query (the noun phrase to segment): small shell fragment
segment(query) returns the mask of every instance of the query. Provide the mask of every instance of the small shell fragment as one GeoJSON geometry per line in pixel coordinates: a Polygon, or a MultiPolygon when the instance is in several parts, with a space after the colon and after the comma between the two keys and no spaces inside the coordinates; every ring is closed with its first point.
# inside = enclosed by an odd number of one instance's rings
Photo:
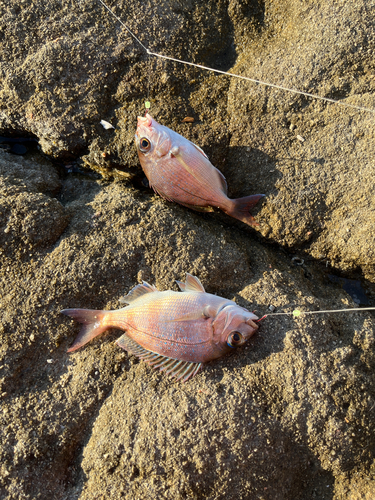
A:
{"type": "Polygon", "coordinates": [[[296,137],[300,142],[304,142],[305,140],[301,135],[297,135],[296,137]]]}
{"type": "Polygon", "coordinates": [[[182,121],[182,123],[192,123],[194,122],[194,118],[192,117],[185,117],[182,121]]]}
{"type": "Polygon", "coordinates": [[[104,128],[104,129],[108,130],[109,129],[114,129],[115,127],[113,126],[108,122],[104,120],[101,120],[100,123],[104,128]]]}

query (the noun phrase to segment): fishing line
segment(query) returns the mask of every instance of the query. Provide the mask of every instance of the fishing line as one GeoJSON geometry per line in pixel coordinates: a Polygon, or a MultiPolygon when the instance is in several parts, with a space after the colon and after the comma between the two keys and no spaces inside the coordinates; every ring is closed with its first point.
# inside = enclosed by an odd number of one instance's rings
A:
{"type": "MultiPolygon", "coordinates": [[[[375,109],[355,105],[343,102],[338,100],[320,96],[318,95],[274,84],[229,72],[222,71],[217,69],[194,63],[186,61],[150,51],[139,39],[121,20],[102,0],[98,0],[120,23],[141,47],[146,51],[147,55],[153,56],[182,64],[191,66],[224,75],[252,82],[253,83],[300,95],[314,99],[319,100],[333,104],[337,104],[341,106],[375,114],[375,109]]],[[[146,108],[149,109],[150,105],[149,101],[146,101],[146,108]]]]}
{"type": "Polygon", "coordinates": [[[315,314],[332,313],[347,312],[360,311],[364,311],[375,310],[375,307],[368,307],[364,308],[357,308],[339,309],[329,310],[307,311],[301,311],[298,309],[296,309],[291,312],[284,312],[268,314],[265,315],[261,318],[254,322],[259,322],[264,319],[274,317],[274,316],[291,315],[296,318],[302,315],[310,315],[315,314]]]}

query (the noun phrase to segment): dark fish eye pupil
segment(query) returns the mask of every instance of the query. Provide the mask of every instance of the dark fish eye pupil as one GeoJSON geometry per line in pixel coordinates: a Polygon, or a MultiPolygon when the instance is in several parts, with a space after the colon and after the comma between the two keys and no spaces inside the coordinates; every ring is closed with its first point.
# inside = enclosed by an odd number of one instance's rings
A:
{"type": "Polygon", "coordinates": [[[238,333],[235,333],[233,336],[233,340],[236,342],[240,341],[240,337],[238,333]]]}
{"type": "Polygon", "coordinates": [[[149,142],[147,139],[143,138],[142,140],[141,138],[141,147],[145,149],[147,149],[148,148],[150,143],[149,142]]]}

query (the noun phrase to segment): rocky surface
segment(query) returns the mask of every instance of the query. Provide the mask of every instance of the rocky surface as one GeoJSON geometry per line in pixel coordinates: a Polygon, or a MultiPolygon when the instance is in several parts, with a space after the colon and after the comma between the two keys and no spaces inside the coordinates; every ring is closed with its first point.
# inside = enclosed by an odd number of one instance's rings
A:
{"type": "MultiPolygon", "coordinates": [[[[373,115],[148,58],[99,4],[58,2],[24,4],[10,0],[1,4],[0,33],[0,133],[35,136],[54,164],[32,149],[23,157],[0,151],[0,497],[6,499],[176,498],[242,499],[372,499],[375,495],[375,393],[374,316],[370,312],[267,317],[246,347],[210,364],[188,384],[177,383],[114,346],[119,331],[111,331],[70,356],[66,352],[79,327],[58,312],[67,307],[118,308],[118,298],[143,279],[163,289],[177,288],[174,282],[189,272],[198,276],[208,291],[233,299],[260,315],[300,308],[307,311],[355,307],[353,300],[329,274],[335,268],[351,273],[360,269],[371,305],[374,280],[374,144],[373,115]],[[199,214],[162,200],[142,185],[142,175],[132,143],[136,117],[142,110],[148,87],[154,118],[201,145],[227,177],[232,197],[263,191],[268,196],[256,212],[260,225],[257,232],[221,214],[199,214]],[[79,158],[104,179],[76,172],[79,158]],[[116,130],[103,130],[100,119],[112,122],[116,130]],[[180,123],[185,116],[195,116],[194,124],[180,123]]],[[[201,6],[193,2],[117,3],[112,7],[150,49],[271,82],[374,108],[374,15],[368,2],[335,2],[315,3],[281,0],[277,2],[213,1],[201,6]]]]}

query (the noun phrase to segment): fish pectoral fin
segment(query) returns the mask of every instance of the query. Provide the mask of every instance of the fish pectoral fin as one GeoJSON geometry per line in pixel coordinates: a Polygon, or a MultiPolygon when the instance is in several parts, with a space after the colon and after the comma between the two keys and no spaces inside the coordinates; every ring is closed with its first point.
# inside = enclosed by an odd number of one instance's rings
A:
{"type": "Polygon", "coordinates": [[[177,151],[176,149],[175,154],[171,151],[172,156],[179,162],[182,167],[200,183],[204,185],[206,183],[204,178],[203,178],[196,172],[185,162],[183,158],[183,154],[178,150],[177,151]]]}
{"type": "Polygon", "coordinates": [[[148,350],[144,348],[126,334],[123,334],[116,342],[117,345],[125,350],[141,359],[154,368],[165,372],[178,380],[185,382],[190,378],[196,375],[202,367],[202,363],[197,363],[171,358],[148,350]]]}
{"type": "MultiPolygon", "coordinates": [[[[189,141],[192,146],[193,146],[207,159],[213,170],[211,175],[216,175],[221,185],[223,193],[227,194],[228,189],[227,182],[223,174],[216,168],[212,165],[208,157],[204,151],[198,146],[193,142],[189,141]]],[[[178,154],[173,154],[173,151],[171,151],[173,155],[187,171],[197,179],[197,181],[205,183],[204,179],[200,178],[197,174],[192,171],[187,164],[182,160],[182,154],[177,147],[175,152],[178,154]]]]}
{"type": "Polygon", "coordinates": [[[120,298],[119,301],[121,303],[125,303],[129,304],[140,297],[148,293],[150,293],[158,291],[158,290],[155,286],[151,285],[146,282],[142,282],[144,283],[138,285],[131,290],[126,296],[120,298]]]}
{"type": "Polygon", "coordinates": [[[193,311],[182,316],[176,317],[178,318],[168,320],[167,322],[180,322],[195,321],[201,319],[207,319],[207,315],[205,317],[204,310],[200,310],[198,311],[193,311]]]}

